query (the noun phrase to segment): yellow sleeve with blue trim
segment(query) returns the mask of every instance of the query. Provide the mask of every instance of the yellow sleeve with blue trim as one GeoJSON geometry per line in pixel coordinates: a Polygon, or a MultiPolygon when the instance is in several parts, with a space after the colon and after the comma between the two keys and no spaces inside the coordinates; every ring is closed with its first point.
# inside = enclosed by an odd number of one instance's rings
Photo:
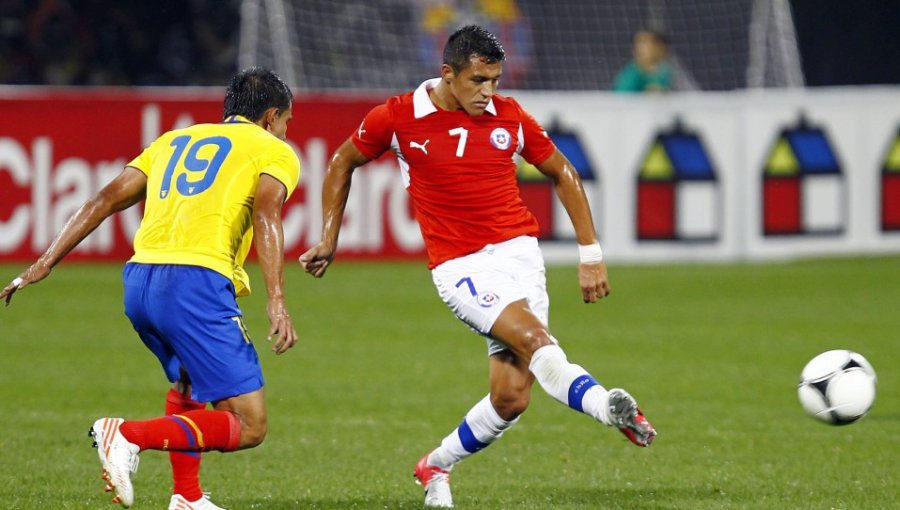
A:
{"type": "Polygon", "coordinates": [[[282,183],[286,188],[287,192],[286,199],[290,197],[298,185],[301,169],[299,160],[293,149],[285,142],[277,139],[277,148],[273,147],[273,150],[267,151],[265,155],[260,161],[260,168],[259,173],[270,175],[282,183]]]}

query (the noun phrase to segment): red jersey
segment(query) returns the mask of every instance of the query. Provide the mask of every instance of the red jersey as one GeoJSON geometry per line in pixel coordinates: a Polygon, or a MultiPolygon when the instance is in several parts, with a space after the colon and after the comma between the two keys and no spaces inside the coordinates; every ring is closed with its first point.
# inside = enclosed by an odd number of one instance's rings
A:
{"type": "Polygon", "coordinates": [[[432,268],[448,260],[475,252],[488,244],[501,242],[523,235],[536,236],[539,232],[537,221],[526,207],[519,194],[514,156],[518,152],[528,163],[541,164],[557,149],[542,127],[512,98],[494,95],[484,114],[470,117],[464,110],[446,111],[433,104],[428,94],[441,80],[437,78],[425,82],[413,92],[393,97],[370,111],[351,138],[356,147],[368,158],[375,159],[391,149],[398,157],[405,187],[410,195],[429,258],[428,265],[432,268]]]}

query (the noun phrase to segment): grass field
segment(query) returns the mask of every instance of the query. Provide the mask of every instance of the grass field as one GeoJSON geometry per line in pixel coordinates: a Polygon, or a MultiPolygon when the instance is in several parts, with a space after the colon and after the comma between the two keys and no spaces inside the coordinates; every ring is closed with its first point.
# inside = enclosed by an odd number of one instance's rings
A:
{"type": "MultiPolygon", "coordinates": [[[[573,267],[550,268],[551,326],[572,360],[586,367],[606,386],[624,386],[634,394],[661,434],[651,449],[636,449],[621,435],[567,409],[536,388],[531,408],[502,440],[457,467],[452,480],[458,509],[880,509],[900,507],[900,372],[900,256],[750,265],[692,266],[611,266],[612,298],[591,307],[581,303],[573,267]],[[848,348],[865,354],[879,374],[878,398],[870,416],[847,427],[829,427],[803,415],[795,390],[800,369],[815,353],[834,348],[848,348]]],[[[231,509],[421,509],[422,491],[411,479],[414,463],[459,423],[464,412],[487,392],[484,342],[453,318],[437,296],[422,263],[363,264],[338,261],[324,280],[313,280],[292,266],[287,276],[289,298],[302,343],[282,358],[272,355],[265,340],[264,294],[257,269],[249,268],[258,292],[240,303],[265,367],[271,431],[261,448],[231,454],[208,453],[204,458],[204,489],[214,491],[214,501],[231,509]]],[[[62,264],[47,281],[18,293],[11,306],[0,311],[2,342],[0,361],[4,426],[0,441],[0,507],[15,509],[113,509],[102,489],[97,458],[85,433],[94,419],[107,414],[141,419],[161,414],[166,385],[154,358],[141,344],[121,311],[120,266],[62,264]]],[[[166,509],[170,487],[168,460],[161,452],[145,452],[135,479],[137,509],[166,509]]],[[[0,266],[0,281],[12,280],[23,265],[0,266]]]]}

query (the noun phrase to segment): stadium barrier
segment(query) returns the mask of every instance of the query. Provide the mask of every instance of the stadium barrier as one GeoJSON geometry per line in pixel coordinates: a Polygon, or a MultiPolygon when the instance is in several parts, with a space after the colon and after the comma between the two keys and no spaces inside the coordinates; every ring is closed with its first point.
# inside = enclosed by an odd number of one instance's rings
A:
{"type": "MultiPolygon", "coordinates": [[[[599,92],[521,92],[512,94],[535,115],[579,170],[594,209],[595,221],[607,259],[624,262],[765,260],[805,256],[900,252],[900,90],[889,88],[680,94],[626,97],[599,92]]],[[[38,255],[79,205],[115,176],[145,145],[166,130],[199,122],[214,122],[222,118],[220,89],[53,89],[0,87],[0,261],[25,261],[38,255]]],[[[298,95],[288,137],[304,164],[301,185],[283,210],[287,256],[293,257],[318,240],[321,217],[319,192],[329,156],[382,97],[359,95],[298,95]]],[[[339,247],[344,256],[360,258],[423,258],[422,242],[392,154],[356,171],[339,247]]],[[[523,196],[539,218],[549,262],[577,260],[571,230],[548,182],[520,161],[523,196]]],[[[130,241],[140,220],[140,208],[118,214],[89,237],[70,258],[84,260],[123,260],[131,255],[130,241]]]]}

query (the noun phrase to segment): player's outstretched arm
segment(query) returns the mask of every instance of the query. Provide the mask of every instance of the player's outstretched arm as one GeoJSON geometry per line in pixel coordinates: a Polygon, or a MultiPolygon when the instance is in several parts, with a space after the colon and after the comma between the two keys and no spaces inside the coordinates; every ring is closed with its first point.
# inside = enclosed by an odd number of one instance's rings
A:
{"type": "Polygon", "coordinates": [[[320,278],[324,275],[334,256],[336,249],[344,212],[350,189],[353,171],[358,167],[368,162],[368,158],[362,154],[352,141],[348,138],[338,149],[334,154],[328,166],[323,185],[322,196],[323,220],[323,228],[321,241],[300,256],[299,261],[304,270],[315,277],[320,278]]]}
{"type": "MultiPolygon", "coordinates": [[[[554,182],[555,191],[566,210],[575,229],[578,244],[582,246],[589,246],[596,245],[599,251],[596,235],[589,204],[585,194],[582,182],[575,168],[560,151],[556,150],[549,158],[536,167],[554,182]]],[[[600,255],[598,260],[583,261],[579,265],[579,282],[584,302],[592,303],[609,295],[611,290],[608,279],[608,271],[600,255]]]]}
{"type": "Polygon", "coordinates": [[[284,241],[281,214],[282,206],[287,196],[287,190],[283,183],[268,174],[262,174],[257,185],[252,216],[254,232],[254,243],[265,282],[267,293],[267,313],[270,323],[268,335],[269,340],[275,339],[272,350],[277,354],[283,354],[297,342],[297,335],[285,302],[283,273],[284,261],[284,241]]]}
{"type": "Polygon", "coordinates": [[[54,266],[58,263],[87,236],[108,217],[135,204],[145,196],[147,179],[144,173],[134,168],[126,167],[123,172],[80,207],[78,211],[70,218],[44,253],[30,266],[0,292],[0,298],[8,305],[14,293],[28,285],[39,281],[47,277],[54,266]]]}

